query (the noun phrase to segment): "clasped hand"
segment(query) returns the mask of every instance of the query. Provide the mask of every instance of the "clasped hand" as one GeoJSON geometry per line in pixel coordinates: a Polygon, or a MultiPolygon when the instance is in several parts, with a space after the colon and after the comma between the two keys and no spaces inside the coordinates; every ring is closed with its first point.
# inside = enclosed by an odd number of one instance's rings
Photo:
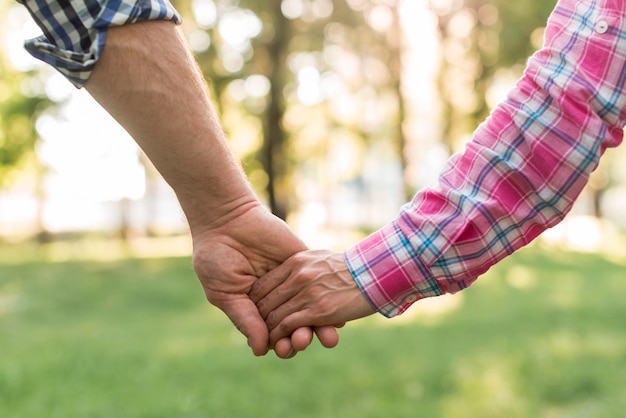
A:
{"type": "MultiPolygon", "coordinates": [[[[306,250],[306,246],[298,239],[284,222],[270,213],[254,199],[229,211],[210,226],[192,227],[193,251],[193,265],[208,300],[223,311],[248,340],[248,344],[256,356],[265,355],[271,347],[280,358],[289,358],[307,347],[312,342],[313,330],[309,324],[291,329],[289,333],[283,335],[270,343],[268,329],[254,302],[249,295],[253,285],[259,277],[270,271],[296,252],[306,250]]],[[[315,332],[322,344],[327,347],[334,347],[338,341],[337,331],[331,326],[315,327],[315,332]]]]}
{"type": "MultiPolygon", "coordinates": [[[[358,287],[349,270],[341,253],[324,250],[298,252],[281,265],[272,270],[253,283],[250,295],[251,300],[255,302],[270,331],[269,337],[270,345],[274,347],[277,353],[283,351],[290,335],[292,340],[302,328],[312,326],[318,329],[330,325],[341,327],[348,321],[369,315],[376,312],[358,287]]],[[[307,347],[294,344],[294,349],[301,350],[307,347]]],[[[319,332],[318,337],[323,342],[319,332]]],[[[329,332],[325,327],[325,332],[329,332]]]]}
{"type": "Polygon", "coordinates": [[[374,310],[365,298],[352,278],[340,253],[328,251],[308,251],[304,244],[283,221],[271,214],[255,200],[235,207],[211,226],[192,229],[193,249],[193,265],[208,300],[223,311],[248,340],[248,344],[256,356],[265,355],[271,347],[280,358],[289,358],[308,347],[315,333],[323,346],[330,348],[338,344],[337,326],[341,326],[347,321],[371,314],[374,310]]]}

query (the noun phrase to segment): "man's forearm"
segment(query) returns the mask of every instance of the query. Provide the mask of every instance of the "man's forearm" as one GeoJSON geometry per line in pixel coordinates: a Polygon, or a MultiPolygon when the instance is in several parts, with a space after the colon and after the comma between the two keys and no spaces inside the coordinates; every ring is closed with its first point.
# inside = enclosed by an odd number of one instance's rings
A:
{"type": "Polygon", "coordinates": [[[246,205],[257,201],[237,161],[232,154],[212,106],[205,82],[179,29],[175,24],[165,21],[149,21],[109,29],[106,46],[85,88],[131,135],[148,156],[175,191],[192,228],[208,228],[223,217],[232,215],[237,209],[245,210],[246,205]]]}

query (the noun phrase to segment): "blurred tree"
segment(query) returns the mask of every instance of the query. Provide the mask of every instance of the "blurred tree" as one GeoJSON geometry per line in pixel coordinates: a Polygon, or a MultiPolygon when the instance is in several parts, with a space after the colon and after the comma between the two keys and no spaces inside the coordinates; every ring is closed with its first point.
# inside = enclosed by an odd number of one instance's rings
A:
{"type": "MultiPolygon", "coordinates": [[[[486,118],[492,106],[503,97],[497,94],[489,103],[490,92],[506,72],[510,81],[519,78],[527,58],[542,45],[544,24],[557,1],[531,0],[514,2],[503,0],[430,0],[431,7],[438,14],[440,35],[442,40],[442,60],[439,84],[442,99],[443,137],[450,151],[457,151],[477,124],[486,118]]],[[[610,183],[605,165],[601,165],[593,176],[586,190],[591,197],[591,214],[602,218],[601,199],[610,183]]]]}
{"type": "MultiPolygon", "coordinates": [[[[200,63],[216,95],[225,126],[236,145],[241,142],[240,135],[256,135],[248,129],[243,134],[242,121],[250,123],[250,115],[257,119],[262,137],[257,141],[248,139],[242,158],[251,180],[263,188],[270,208],[277,216],[286,217],[295,196],[292,180],[295,166],[305,167],[312,157],[322,162],[328,158],[330,137],[334,132],[348,130],[364,141],[400,139],[398,151],[402,149],[400,124],[397,111],[403,107],[399,99],[400,78],[399,37],[393,21],[385,21],[378,31],[372,25],[381,14],[393,19],[396,2],[309,0],[274,0],[266,2],[247,0],[214,2],[210,0],[193,0],[187,10],[191,11],[199,27],[190,31],[189,36],[200,63]],[[331,102],[341,94],[347,95],[358,117],[350,120],[338,114],[331,102]],[[387,113],[371,118],[375,103],[388,103],[382,97],[393,96],[396,104],[389,111],[394,117],[384,119],[387,113]]],[[[321,177],[333,175],[323,172],[321,177]]]]}
{"type": "Polygon", "coordinates": [[[390,11],[392,16],[391,23],[391,29],[388,33],[387,42],[389,55],[389,70],[391,82],[397,102],[397,143],[398,153],[401,162],[402,172],[405,173],[403,186],[405,199],[410,200],[414,192],[406,176],[408,163],[405,153],[407,141],[404,130],[406,115],[406,109],[403,94],[403,87],[402,78],[403,72],[404,36],[401,24],[400,12],[401,0],[394,0],[390,5],[390,11]]]}
{"type": "MultiPolygon", "coordinates": [[[[261,155],[261,162],[267,177],[266,192],[269,206],[273,213],[285,220],[288,212],[288,194],[284,185],[282,191],[279,182],[286,183],[288,178],[286,165],[287,157],[284,147],[287,136],[282,122],[286,108],[284,91],[289,78],[285,64],[289,53],[290,41],[293,37],[294,31],[281,9],[283,2],[278,0],[265,3],[270,6],[264,10],[258,10],[257,13],[264,19],[264,27],[270,28],[271,34],[260,39],[257,49],[260,47],[266,55],[262,68],[256,68],[269,82],[269,95],[266,108],[262,117],[263,135],[263,143],[261,155]]],[[[252,2],[256,4],[261,2],[252,2]]]]}
{"type": "Polygon", "coordinates": [[[520,75],[525,61],[541,44],[542,29],[550,12],[554,8],[555,1],[531,0],[516,2],[501,0],[429,0],[431,7],[438,16],[442,50],[442,57],[439,84],[441,95],[443,122],[443,137],[450,151],[456,151],[476,125],[486,117],[491,109],[488,100],[490,90],[504,73],[512,70],[514,74],[510,78],[515,79],[520,75]]]}
{"type": "Polygon", "coordinates": [[[0,160],[0,188],[10,187],[20,176],[23,171],[27,171],[33,178],[34,193],[39,203],[36,229],[38,238],[45,239],[48,235],[43,224],[41,214],[41,203],[43,199],[43,192],[42,183],[45,170],[36,157],[35,150],[36,143],[39,139],[35,124],[36,119],[42,112],[51,107],[53,103],[46,95],[43,88],[43,84],[36,70],[26,71],[19,71],[13,68],[7,52],[7,33],[9,11],[16,6],[3,3],[0,9],[0,160]]]}
{"type": "Polygon", "coordinates": [[[34,122],[38,114],[51,104],[50,100],[44,95],[25,95],[21,88],[24,84],[28,82],[32,74],[20,73],[14,70],[7,64],[7,60],[3,59],[0,62],[0,187],[8,185],[17,171],[28,159],[33,157],[35,144],[38,138],[34,122]]]}
{"type": "MultiPolygon", "coordinates": [[[[406,168],[404,120],[406,111],[402,94],[403,38],[399,20],[401,0],[276,0],[261,2],[250,0],[191,0],[186,2],[178,0],[177,7],[198,24],[188,29],[189,38],[214,93],[226,128],[255,187],[263,190],[271,211],[284,218],[293,204],[295,170],[316,170],[320,183],[335,183],[359,170],[340,170],[331,162],[332,144],[338,147],[342,137],[352,136],[352,161],[344,161],[346,166],[360,167],[357,140],[369,147],[376,143],[394,144],[395,153],[402,168],[406,168]],[[327,170],[311,167],[318,163],[327,170]]],[[[554,3],[537,0],[513,3],[502,0],[430,0],[431,7],[438,15],[442,49],[442,62],[439,80],[442,106],[443,136],[449,149],[454,151],[490,110],[489,94],[504,70],[519,67],[538,44],[531,41],[537,37],[554,3]]],[[[405,186],[407,198],[414,192],[405,186]]]]}
{"type": "Polygon", "coordinates": [[[286,203],[277,198],[276,181],[281,171],[277,165],[280,160],[276,154],[280,153],[286,135],[280,123],[284,109],[282,90],[287,76],[283,64],[289,39],[288,33],[290,28],[280,10],[280,1],[259,2],[249,1],[232,1],[192,0],[187,8],[178,4],[179,11],[192,15],[197,25],[188,35],[200,65],[214,92],[224,125],[240,156],[244,161],[244,167],[250,176],[257,179],[256,188],[264,188],[271,211],[284,218],[286,214],[286,203]],[[242,135],[256,136],[258,140],[248,138],[249,146],[237,150],[237,141],[242,123],[250,123],[250,116],[258,121],[255,125],[259,131],[245,130],[242,135]],[[266,176],[257,175],[260,168],[266,176]]]}

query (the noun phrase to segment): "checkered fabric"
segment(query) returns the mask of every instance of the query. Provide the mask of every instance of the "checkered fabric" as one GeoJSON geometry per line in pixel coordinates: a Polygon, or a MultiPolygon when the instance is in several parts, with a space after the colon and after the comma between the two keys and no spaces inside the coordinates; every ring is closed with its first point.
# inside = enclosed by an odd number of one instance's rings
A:
{"type": "Polygon", "coordinates": [[[53,66],[73,83],[77,87],[82,87],[89,77],[94,66],[98,60],[105,43],[107,28],[113,26],[119,26],[146,20],[167,20],[180,23],[182,18],[167,0],[16,0],[26,7],[43,32],[40,37],[26,41],[25,48],[35,57],[53,66]]]}
{"type": "Polygon", "coordinates": [[[548,21],[543,47],[529,59],[525,73],[507,97],[475,132],[464,152],[451,158],[435,186],[421,191],[402,210],[395,220],[345,252],[344,257],[358,285],[380,313],[389,317],[403,313],[415,300],[458,291],[467,287],[494,264],[530,242],[544,231],[561,221],[571,208],[606,149],[621,144],[626,116],[626,3],[622,0],[559,0],[548,21]]]}

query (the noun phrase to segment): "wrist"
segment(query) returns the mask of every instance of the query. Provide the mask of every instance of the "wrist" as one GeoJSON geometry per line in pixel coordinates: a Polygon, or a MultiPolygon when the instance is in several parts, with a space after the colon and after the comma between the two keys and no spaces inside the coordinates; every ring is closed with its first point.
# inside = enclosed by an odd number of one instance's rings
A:
{"type": "Polygon", "coordinates": [[[189,225],[190,231],[193,237],[199,236],[206,232],[224,228],[234,220],[251,210],[262,206],[259,200],[251,191],[218,198],[208,195],[202,196],[202,192],[198,191],[195,195],[185,196],[177,195],[186,218],[189,225]]]}

